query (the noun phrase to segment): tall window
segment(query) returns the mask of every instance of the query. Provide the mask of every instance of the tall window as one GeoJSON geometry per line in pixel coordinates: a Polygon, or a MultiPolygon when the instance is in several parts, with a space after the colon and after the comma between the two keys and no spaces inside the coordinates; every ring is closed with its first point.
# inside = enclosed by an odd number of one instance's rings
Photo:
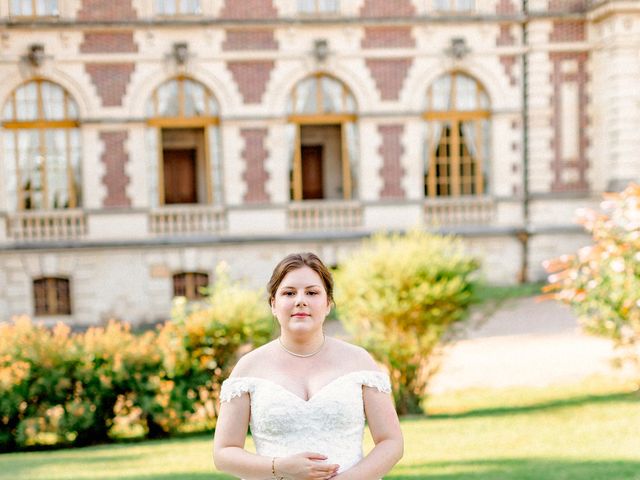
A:
{"type": "Polygon", "coordinates": [[[10,0],[11,11],[11,15],[16,16],[55,16],[59,14],[58,5],[58,0],[10,0]]]}
{"type": "Polygon", "coordinates": [[[154,0],[155,4],[155,13],[161,15],[193,15],[201,13],[201,4],[200,0],[154,0]]]}
{"type": "Polygon", "coordinates": [[[329,14],[338,13],[339,7],[339,0],[297,0],[298,12],[304,14],[329,14]]]}
{"type": "Polygon", "coordinates": [[[69,279],[65,278],[47,277],[35,279],[33,282],[34,310],[36,316],[53,315],[71,315],[70,286],[69,279]]]}
{"type": "Polygon", "coordinates": [[[203,85],[186,77],[182,76],[166,82],[156,89],[149,100],[147,106],[148,125],[150,126],[148,139],[150,154],[153,158],[149,167],[151,174],[154,204],[164,205],[173,204],[195,204],[222,203],[222,176],[221,172],[218,105],[210,91],[203,85]]]}
{"type": "Polygon", "coordinates": [[[461,73],[457,72],[441,76],[428,90],[424,117],[427,122],[427,127],[425,182],[425,195],[429,197],[443,196],[480,195],[485,193],[487,185],[486,167],[489,155],[490,123],[489,99],[483,87],[474,79],[461,73]]]}
{"type": "Polygon", "coordinates": [[[24,84],[11,94],[3,109],[4,146],[10,198],[16,210],[75,208],[81,205],[81,174],[80,170],[81,158],[80,137],[77,105],[62,87],[48,81],[38,79],[24,84]]]}
{"type": "Polygon", "coordinates": [[[434,0],[435,6],[436,11],[445,12],[469,12],[475,10],[475,0],[434,0]]]}
{"type": "Polygon", "coordinates": [[[353,95],[343,83],[325,74],[318,73],[299,82],[294,88],[288,102],[289,121],[291,125],[290,133],[291,157],[291,199],[296,200],[327,199],[350,199],[355,196],[356,136],[356,104],[353,95]]]}
{"type": "Polygon", "coordinates": [[[199,272],[186,272],[173,275],[173,288],[174,296],[183,296],[190,300],[196,300],[204,298],[203,290],[209,286],[209,278],[208,274],[199,272]]]}

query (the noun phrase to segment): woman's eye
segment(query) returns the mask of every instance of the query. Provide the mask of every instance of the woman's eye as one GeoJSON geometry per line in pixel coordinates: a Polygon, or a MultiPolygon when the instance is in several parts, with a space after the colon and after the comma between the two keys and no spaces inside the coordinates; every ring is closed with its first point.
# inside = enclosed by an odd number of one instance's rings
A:
{"type": "Polygon", "coordinates": [[[290,291],[286,291],[288,292],[284,292],[283,295],[290,296],[294,295],[294,293],[290,291]]]}
{"type": "Polygon", "coordinates": [[[315,291],[309,291],[308,294],[312,295],[316,295],[319,293],[315,291]]]}

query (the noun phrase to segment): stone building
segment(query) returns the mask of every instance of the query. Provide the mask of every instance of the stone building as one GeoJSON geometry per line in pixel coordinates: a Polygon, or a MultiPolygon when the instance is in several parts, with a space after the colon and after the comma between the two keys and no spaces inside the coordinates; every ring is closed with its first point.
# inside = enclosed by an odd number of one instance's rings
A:
{"type": "Polygon", "coordinates": [[[0,321],[24,312],[47,322],[61,319],[85,326],[114,316],[137,323],[167,318],[173,295],[198,296],[199,287],[214,282],[215,264],[225,260],[234,274],[262,286],[275,262],[290,251],[313,250],[334,265],[371,232],[419,227],[462,234],[471,250],[484,259],[483,275],[491,281],[505,283],[544,278],[540,262],[589,241],[573,221],[575,208],[596,205],[601,193],[640,178],[640,89],[640,2],[631,0],[10,0],[0,3],[0,321]]]}

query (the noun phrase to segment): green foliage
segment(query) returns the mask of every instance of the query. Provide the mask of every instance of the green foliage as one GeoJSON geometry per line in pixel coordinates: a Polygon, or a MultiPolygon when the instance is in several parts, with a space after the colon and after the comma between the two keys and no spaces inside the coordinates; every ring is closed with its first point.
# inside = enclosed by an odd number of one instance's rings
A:
{"type": "Polygon", "coordinates": [[[133,334],[128,325],[111,321],[106,327],[90,328],[86,332],[73,334],[67,326],[60,324],[51,330],[34,324],[26,317],[17,319],[13,324],[0,325],[0,450],[11,450],[38,444],[67,443],[77,445],[109,441],[114,435],[137,430],[148,437],[166,436],[195,424],[213,427],[220,387],[241,349],[249,349],[270,340],[272,323],[267,303],[260,293],[230,281],[224,269],[219,267],[216,284],[204,302],[188,304],[182,298],[176,302],[172,320],[151,331],[138,335],[133,334]]]}
{"type": "Polygon", "coordinates": [[[405,235],[377,235],[365,244],[341,265],[336,274],[336,301],[344,324],[356,342],[371,352],[375,358],[387,367],[391,376],[398,413],[417,413],[430,376],[435,370],[432,354],[452,325],[463,320],[474,297],[471,276],[479,267],[478,262],[464,253],[460,240],[450,237],[438,236],[415,230],[405,235]]]}
{"type": "Polygon", "coordinates": [[[640,343],[640,185],[631,185],[621,193],[606,194],[601,211],[583,210],[579,212],[580,222],[592,234],[593,244],[579,250],[576,255],[568,255],[546,262],[545,266],[550,273],[548,286],[544,290],[551,292],[551,296],[570,305],[578,315],[585,330],[590,333],[611,339],[623,353],[623,357],[634,362],[640,367],[639,351],[640,343]]]}
{"type": "MultiPolygon", "coordinates": [[[[225,264],[220,264],[216,272],[216,281],[204,302],[190,304],[183,299],[176,299],[172,315],[173,321],[164,325],[160,333],[164,354],[164,368],[168,379],[174,382],[172,393],[168,399],[183,424],[186,416],[198,411],[198,421],[207,421],[212,428],[217,415],[216,407],[222,380],[228,377],[240,351],[251,349],[270,341],[273,325],[270,311],[261,290],[251,290],[236,282],[230,281],[225,264]]],[[[170,420],[165,418],[161,424],[170,420]]]]}

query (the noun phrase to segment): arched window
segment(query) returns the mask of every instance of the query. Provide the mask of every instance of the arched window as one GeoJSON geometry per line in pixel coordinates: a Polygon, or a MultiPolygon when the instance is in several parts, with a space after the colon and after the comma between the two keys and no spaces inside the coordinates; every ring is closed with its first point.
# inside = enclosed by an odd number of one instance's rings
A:
{"type": "Polygon", "coordinates": [[[68,93],[61,87],[49,81],[38,79],[29,82],[14,90],[4,105],[3,114],[4,142],[9,194],[12,210],[75,208],[81,205],[81,155],[80,136],[77,105],[68,93]]]}
{"type": "Polygon", "coordinates": [[[213,95],[204,85],[181,75],[164,83],[155,90],[148,101],[146,111],[150,128],[148,132],[148,143],[151,159],[149,167],[152,187],[151,197],[153,205],[184,204],[222,204],[222,176],[221,171],[218,105],[213,95]]]}
{"type": "Polygon", "coordinates": [[[457,72],[444,75],[437,79],[427,92],[425,119],[427,124],[425,183],[425,196],[430,197],[455,197],[463,195],[481,195],[485,193],[487,186],[486,168],[489,155],[490,125],[490,109],[488,96],[482,86],[474,79],[464,74],[457,72]]]}
{"type": "Polygon", "coordinates": [[[200,0],[154,0],[154,5],[156,14],[163,15],[195,15],[201,13],[201,9],[200,0]]]}
{"type": "Polygon", "coordinates": [[[54,16],[59,14],[58,6],[58,0],[10,0],[11,11],[11,15],[16,16],[54,16]]]}
{"type": "Polygon", "coordinates": [[[181,273],[173,274],[173,290],[174,296],[180,296],[185,297],[190,300],[196,300],[204,298],[203,290],[209,286],[209,275],[201,272],[185,272],[181,273]]]}
{"type": "Polygon", "coordinates": [[[325,74],[318,73],[299,82],[293,89],[288,102],[288,120],[291,125],[292,164],[291,169],[291,200],[319,199],[352,199],[355,195],[355,172],[357,153],[356,134],[356,102],[351,92],[343,83],[325,74]]]}
{"type": "Polygon", "coordinates": [[[39,278],[33,280],[34,312],[36,316],[53,315],[71,315],[70,283],[68,278],[47,277],[39,278]]]}

